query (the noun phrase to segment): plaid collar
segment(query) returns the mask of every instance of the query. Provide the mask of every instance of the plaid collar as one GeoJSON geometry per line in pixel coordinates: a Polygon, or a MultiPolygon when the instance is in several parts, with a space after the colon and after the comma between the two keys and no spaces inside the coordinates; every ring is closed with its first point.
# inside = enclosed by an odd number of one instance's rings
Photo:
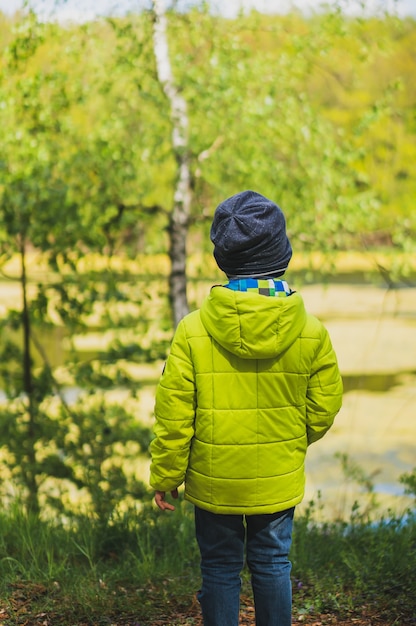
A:
{"type": "Polygon", "coordinates": [[[269,279],[245,278],[241,278],[237,279],[231,279],[228,283],[223,286],[234,291],[249,292],[253,292],[268,296],[279,297],[283,297],[290,296],[292,292],[286,281],[271,278],[269,279]]]}

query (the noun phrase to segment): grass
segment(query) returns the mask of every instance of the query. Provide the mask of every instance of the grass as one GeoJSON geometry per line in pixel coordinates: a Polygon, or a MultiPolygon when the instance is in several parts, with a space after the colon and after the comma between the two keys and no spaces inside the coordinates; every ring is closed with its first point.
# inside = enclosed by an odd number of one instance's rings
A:
{"type": "Polygon", "coordinates": [[[145,619],[151,623],[154,613],[158,613],[169,595],[186,595],[197,577],[198,560],[193,535],[193,523],[188,508],[182,505],[175,516],[161,516],[149,508],[139,516],[127,514],[105,525],[86,518],[79,518],[69,526],[40,520],[23,514],[16,506],[12,511],[0,515],[0,593],[8,619],[0,622],[3,626],[20,623],[17,618],[23,607],[26,618],[28,606],[33,620],[38,615],[53,614],[55,624],[109,624],[108,620],[131,620],[135,615],[141,625],[145,619]]]}
{"type": "Polygon", "coordinates": [[[313,521],[313,506],[296,524],[293,542],[292,555],[294,566],[294,584],[299,592],[298,605],[302,600],[310,612],[333,612],[346,615],[356,607],[369,606],[386,616],[386,623],[409,625],[416,612],[416,599],[414,592],[416,585],[416,516],[410,512],[403,516],[390,515],[379,519],[372,519],[366,514],[362,516],[356,504],[348,521],[340,520],[318,524],[313,521]]]}
{"type": "MultiPolygon", "coordinates": [[[[194,621],[178,621],[178,615],[192,615],[195,593],[199,586],[199,557],[194,537],[192,507],[182,501],[175,514],[161,514],[148,507],[140,514],[127,514],[104,524],[85,518],[58,524],[25,515],[17,506],[0,516],[0,620],[1,626],[51,624],[66,626],[178,624],[198,623],[194,621]]],[[[350,521],[314,522],[315,510],[312,503],[305,513],[296,519],[291,557],[293,564],[294,616],[298,619],[330,612],[340,619],[352,614],[357,615],[365,607],[385,619],[385,624],[410,625],[416,612],[416,518],[414,514],[370,521],[353,510],[350,521]]],[[[250,597],[249,577],[245,571],[243,593],[250,597]]]]}

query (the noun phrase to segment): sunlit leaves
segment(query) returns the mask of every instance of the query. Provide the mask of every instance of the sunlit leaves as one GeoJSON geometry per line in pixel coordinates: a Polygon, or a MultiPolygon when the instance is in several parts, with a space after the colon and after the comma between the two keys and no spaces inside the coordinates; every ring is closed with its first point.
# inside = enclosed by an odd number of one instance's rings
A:
{"type": "MultiPolygon", "coordinates": [[[[150,12],[136,15],[78,25],[42,24],[29,12],[3,28],[0,85],[0,264],[17,255],[26,261],[34,250],[49,275],[26,286],[27,318],[31,325],[31,390],[36,423],[29,424],[27,408],[28,388],[22,373],[22,310],[11,311],[2,325],[1,372],[3,388],[12,401],[0,433],[16,463],[15,474],[27,488],[42,484],[47,473],[87,491],[98,514],[108,515],[122,493],[141,493],[142,487],[123,474],[119,465],[102,461],[124,442],[127,455],[146,450],[149,432],[136,426],[130,415],[100,401],[82,404],[116,385],[134,398],[141,386],[131,375],[132,366],[165,357],[171,330],[166,301],[165,266],[155,294],[146,283],[149,267],[142,261],[148,253],[165,253],[168,246],[166,227],[173,201],[177,167],[172,148],[169,104],[156,77],[150,12]],[[82,397],[72,415],[68,411],[59,381],[36,345],[37,327],[60,325],[69,353],[66,372],[82,397]],[[75,346],[90,329],[106,330],[106,344],[99,353],[80,360],[75,346]],[[117,268],[114,261],[133,259],[143,253],[133,271],[117,268]],[[55,398],[61,401],[60,422],[47,413],[55,398]],[[52,446],[42,457],[38,450],[52,446]]],[[[205,4],[186,13],[169,12],[169,46],[175,81],[187,103],[193,192],[191,254],[208,241],[209,222],[218,201],[242,189],[252,188],[276,200],[286,212],[289,233],[295,250],[330,252],[384,241],[409,253],[414,250],[416,173],[414,50],[416,37],[414,20],[345,18],[338,9],[306,18],[297,13],[272,17],[255,13],[230,21],[211,14],[205,4]]],[[[23,271],[13,277],[24,283],[23,271]]]]}

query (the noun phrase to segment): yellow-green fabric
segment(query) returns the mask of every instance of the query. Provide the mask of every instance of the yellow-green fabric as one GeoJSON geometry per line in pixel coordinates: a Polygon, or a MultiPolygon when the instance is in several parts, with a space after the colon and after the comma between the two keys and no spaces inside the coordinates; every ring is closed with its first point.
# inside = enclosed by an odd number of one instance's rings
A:
{"type": "Polygon", "coordinates": [[[198,506],[215,513],[238,514],[272,513],[294,506],[300,502],[304,494],[304,464],[307,446],[322,437],[330,427],[341,406],[342,384],[335,354],[327,331],[319,320],[306,313],[301,296],[296,292],[285,298],[267,297],[256,293],[232,291],[219,286],[213,288],[199,310],[189,314],[178,325],[167,361],[156,391],[154,439],[151,444],[152,458],[150,484],[155,490],[170,491],[185,482],[185,497],[198,506]]]}

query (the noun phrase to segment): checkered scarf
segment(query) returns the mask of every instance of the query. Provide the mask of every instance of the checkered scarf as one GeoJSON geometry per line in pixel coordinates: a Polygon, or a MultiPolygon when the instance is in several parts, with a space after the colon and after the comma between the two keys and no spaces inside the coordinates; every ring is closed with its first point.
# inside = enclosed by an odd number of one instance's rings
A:
{"type": "Polygon", "coordinates": [[[232,279],[226,284],[223,286],[234,291],[249,292],[253,292],[268,296],[279,297],[285,297],[290,296],[292,292],[286,281],[275,279],[238,278],[240,279],[232,279]]]}

